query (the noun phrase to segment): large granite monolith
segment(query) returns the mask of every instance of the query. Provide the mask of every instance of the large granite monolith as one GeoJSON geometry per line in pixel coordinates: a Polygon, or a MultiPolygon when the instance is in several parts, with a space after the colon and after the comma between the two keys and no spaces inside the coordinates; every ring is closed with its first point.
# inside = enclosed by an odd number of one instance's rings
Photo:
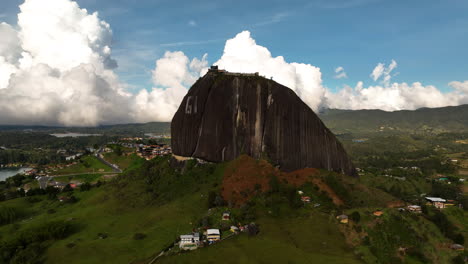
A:
{"type": "Polygon", "coordinates": [[[172,143],[173,154],[177,159],[196,158],[211,162],[220,162],[232,160],[244,153],[255,158],[265,158],[285,172],[305,168],[321,168],[346,174],[356,176],[356,170],[341,144],[334,135],[308,106],[290,89],[273,81],[254,74],[237,74],[214,70],[210,70],[206,75],[198,80],[191,88],[183,100],[171,123],[172,143]]]}

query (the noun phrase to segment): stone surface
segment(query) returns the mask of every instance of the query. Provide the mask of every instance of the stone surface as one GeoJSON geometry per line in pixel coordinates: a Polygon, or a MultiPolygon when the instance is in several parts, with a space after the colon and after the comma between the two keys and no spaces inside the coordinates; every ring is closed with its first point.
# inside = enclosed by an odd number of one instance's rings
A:
{"type": "Polygon", "coordinates": [[[246,154],[255,158],[265,158],[285,172],[305,168],[320,168],[344,173],[353,176],[357,175],[354,167],[341,144],[334,135],[308,106],[290,89],[273,81],[259,76],[234,74],[210,71],[193,85],[183,100],[171,123],[172,143],[173,154],[184,157],[194,157],[212,162],[221,162],[235,159],[242,154],[246,154]]]}

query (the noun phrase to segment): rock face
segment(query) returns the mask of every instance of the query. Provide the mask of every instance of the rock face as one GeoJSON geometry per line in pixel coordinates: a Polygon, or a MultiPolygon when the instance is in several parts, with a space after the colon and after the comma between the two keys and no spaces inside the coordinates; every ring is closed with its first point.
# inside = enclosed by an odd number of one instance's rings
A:
{"type": "Polygon", "coordinates": [[[210,70],[206,75],[198,80],[191,88],[183,100],[171,123],[172,143],[172,149],[176,158],[183,159],[189,157],[193,157],[212,162],[220,162],[232,160],[242,154],[246,154],[255,158],[265,158],[285,172],[305,168],[320,168],[344,173],[353,176],[357,175],[354,167],[341,144],[334,135],[308,106],[290,89],[271,80],[252,74],[237,74],[214,70],[210,70]]]}

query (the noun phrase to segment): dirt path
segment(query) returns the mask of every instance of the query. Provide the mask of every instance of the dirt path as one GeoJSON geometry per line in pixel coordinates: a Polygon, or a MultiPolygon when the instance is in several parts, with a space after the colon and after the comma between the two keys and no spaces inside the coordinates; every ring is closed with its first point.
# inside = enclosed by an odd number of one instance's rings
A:
{"type": "Polygon", "coordinates": [[[326,192],[328,195],[332,200],[334,204],[339,206],[344,205],[344,203],[332,189],[320,179],[319,178],[315,178],[313,179],[312,180],[313,184],[314,184],[322,191],[326,192]]]}

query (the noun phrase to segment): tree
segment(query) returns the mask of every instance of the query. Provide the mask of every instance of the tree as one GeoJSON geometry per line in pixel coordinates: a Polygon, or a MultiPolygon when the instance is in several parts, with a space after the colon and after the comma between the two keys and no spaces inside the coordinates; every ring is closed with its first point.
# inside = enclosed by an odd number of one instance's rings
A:
{"type": "Polygon", "coordinates": [[[468,197],[467,195],[463,195],[460,199],[460,201],[459,199],[461,206],[462,204],[462,207],[465,211],[468,210],[468,197]]]}
{"type": "Polygon", "coordinates": [[[62,191],[63,192],[72,192],[73,190],[73,188],[69,185],[71,184],[67,184],[62,191]]]}
{"type": "Polygon", "coordinates": [[[210,227],[212,225],[211,220],[208,216],[204,216],[206,217],[203,217],[200,221],[201,226],[204,227],[210,227]]]}
{"type": "Polygon", "coordinates": [[[421,206],[421,212],[426,215],[428,214],[428,209],[427,205],[423,204],[421,206]]]}
{"type": "Polygon", "coordinates": [[[279,192],[280,186],[278,179],[275,175],[271,175],[269,185],[270,183],[270,190],[272,193],[279,192]]]}
{"type": "Polygon", "coordinates": [[[212,208],[216,206],[215,205],[216,193],[214,191],[210,191],[208,195],[208,203],[207,201],[208,208],[212,208]]]}
{"type": "Polygon", "coordinates": [[[350,219],[356,223],[359,223],[361,217],[359,212],[358,211],[354,211],[352,214],[351,212],[350,219]]]}
{"type": "Polygon", "coordinates": [[[214,201],[215,206],[219,207],[225,205],[225,202],[221,195],[217,194],[219,195],[216,195],[216,197],[214,201]]]}
{"type": "Polygon", "coordinates": [[[59,189],[52,186],[47,186],[45,190],[46,193],[50,199],[55,199],[57,194],[61,191],[59,189]]]}
{"type": "Polygon", "coordinates": [[[464,245],[465,240],[464,236],[460,233],[459,233],[455,235],[453,239],[454,242],[458,244],[464,245]]]}
{"type": "Polygon", "coordinates": [[[141,233],[135,233],[133,237],[135,241],[136,240],[141,240],[145,238],[146,236],[145,234],[141,233]]]}
{"type": "Polygon", "coordinates": [[[116,145],[118,146],[115,146],[114,151],[115,154],[119,156],[122,156],[123,153],[122,148],[120,145],[116,145]]]}
{"type": "Polygon", "coordinates": [[[25,195],[25,190],[22,188],[20,188],[17,192],[19,197],[24,197],[25,195]]]}
{"type": "Polygon", "coordinates": [[[75,203],[79,200],[73,195],[71,195],[68,200],[67,203],[75,203]]]}
{"type": "Polygon", "coordinates": [[[80,187],[80,191],[89,191],[91,188],[91,184],[87,182],[83,183],[80,187]]]}

